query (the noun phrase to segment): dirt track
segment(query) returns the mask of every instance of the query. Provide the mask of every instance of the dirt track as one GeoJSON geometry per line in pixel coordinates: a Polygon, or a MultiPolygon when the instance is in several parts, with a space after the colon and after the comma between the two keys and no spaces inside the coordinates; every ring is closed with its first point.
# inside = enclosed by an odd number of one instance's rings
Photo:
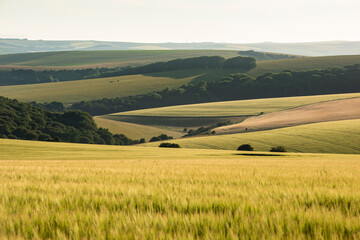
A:
{"type": "Polygon", "coordinates": [[[360,118],[360,98],[338,100],[320,103],[312,104],[291,109],[277,112],[270,113],[258,116],[251,117],[240,123],[222,127],[215,129],[217,134],[222,134],[237,133],[249,131],[253,131],[266,130],[283,127],[312,123],[331,121],[352,119],[356,119],[360,118]]]}

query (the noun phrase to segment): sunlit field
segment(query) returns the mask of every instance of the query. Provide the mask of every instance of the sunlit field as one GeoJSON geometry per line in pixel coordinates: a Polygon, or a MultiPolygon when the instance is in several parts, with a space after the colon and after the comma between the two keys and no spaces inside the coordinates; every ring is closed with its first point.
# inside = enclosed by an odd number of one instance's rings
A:
{"type": "Polygon", "coordinates": [[[360,155],[303,154],[272,154],[260,152],[248,156],[246,152],[211,150],[145,148],[56,143],[10,140],[0,140],[0,238],[10,239],[217,239],[360,239],[360,155]]]}

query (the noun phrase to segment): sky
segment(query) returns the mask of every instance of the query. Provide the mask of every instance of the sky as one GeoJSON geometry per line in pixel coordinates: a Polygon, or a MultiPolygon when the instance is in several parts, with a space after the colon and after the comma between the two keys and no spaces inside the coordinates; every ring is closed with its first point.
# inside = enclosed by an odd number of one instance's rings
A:
{"type": "Polygon", "coordinates": [[[244,43],[269,42],[305,42],[342,40],[353,41],[360,41],[360,32],[358,28],[360,21],[360,0],[100,0],[0,0],[0,38],[21,38],[51,40],[91,40],[137,42],[211,42],[244,43]]]}

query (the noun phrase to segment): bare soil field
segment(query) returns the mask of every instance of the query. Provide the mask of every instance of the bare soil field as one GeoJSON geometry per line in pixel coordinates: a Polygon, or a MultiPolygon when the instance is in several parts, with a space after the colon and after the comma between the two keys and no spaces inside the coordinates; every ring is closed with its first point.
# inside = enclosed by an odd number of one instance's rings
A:
{"type": "Polygon", "coordinates": [[[287,110],[281,111],[250,117],[242,122],[240,123],[222,127],[215,129],[217,134],[223,134],[238,133],[242,132],[266,130],[284,127],[313,123],[332,121],[354,119],[360,119],[360,98],[354,98],[352,99],[347,99],[311,104],[287,110]]]}

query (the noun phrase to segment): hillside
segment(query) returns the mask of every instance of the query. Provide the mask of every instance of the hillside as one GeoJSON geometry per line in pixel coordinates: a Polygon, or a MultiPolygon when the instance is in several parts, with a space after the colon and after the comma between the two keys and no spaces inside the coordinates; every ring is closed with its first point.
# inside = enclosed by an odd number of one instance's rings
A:
{"type": "Polygon", "coordinates": [[[137,124],[117,121],[107,117],[108,116],[98,116],[93,118],[97,126],[108,129],[111,133],[116,134],[123,134],[128,137],[132,139],[139,139],[144,138],[147,142],[153,137],[163,134],[177,138],[183,136],[183,133],[179,131],[174,131],[164,128],[155,127],[137,124]]]}
{"type": "Polygon", "coordinates": [[[212,81],[217,80],[237,72],[237,70],[227,69],[228,70],[216,69],[193,69],[191,70],[183,70],[141,75],[134,75],[114,77],[90,79],[75,81],[60,82],[20,85],[4,86],[0,86],[0,96],[5,96],[11,98],[15,98],[21,101],[29,102],[31,101],[44,102],[59,101],[66,104],[78,102],[86,100],[93,100],[105,98],[111,98],[144,94],[154,91],[159,91],[165,88],[173,89],[192,82],[198,82],[203,80],[212,81]]]}
{"type": "MultiPolygon", "coordinates": [[[[287,151],[292,152],[323,153],[333,153],[356,154],[360,154],[360,119],[346,120],[309,124],[297,126],[264,131],[252,132],[225,135],[196,137],[179,139],[166,141],[166,142],[177,143],[183,148],[210,149],[220,149],[235,150],[239,146],[243,144],[251,144],[256,151],[269,151],[270,148],[276,146],[284,146],[287,151]]],[[[147,146],[151,147],[158,146],[160,143],[148,143],[140,146],[147,146]]]]}
{"type": "Polygon", "coordinates": [[[261,52],[268,52],[289,54],[313,56],[339,55],[356,54],[360,54],[360,42],[356,41],[332,41],[322,42],[290,43],[276,43],[272,42],[254,43],[216,43],[210,42],[188,43],[143,43],[121,42],[87,41],[57,41],[37,40],[15,39],[0,39],[0,54],[33,52],[56,51],[72,51],[119,50],[166,50],[185,49],[230,50],[253,50],[261,52]]]}
{"type": "Polygon", "coordinates": [[[360,119],[360,98],[353,98],[349,99],[345,99],[311,104],[294,108],[287,110],[274,112],[248,118],[242,122],[237,124],[222,127],[214,129],[217,134],[226,134],[243,132],[264,130],[312,123],[332,121],[352,119],[360,119]]]}
{"type": "Polygon", "coordinates": [[[0,55],[0,65],[21,66],[30,66],[34,67],[39,66],[48,66],[76,68],[113,67],[138,66],[161,61],[167,61],[180,58],[187,58],[205,56],[220,56],[225,58],[229,58],[239,56],[238,51],[216,50],[140,50],[136,51],[79,51],[57,52],[45,52],[20,54],[0,55]]]}
{"type": "MultiPolygon", "coordinates": [[[[322,95],[296,97],[274,98],[244,100],[220,102],[197,104],[184,105],[168,107],[146,109],[140,110],[117,113],[96,117],[98,119],[111,119],[113,124],[119,122],[120,128],[125,123],[137,124],[138,130],[149,127],[154,127],[166,131],[170,129],[184,135],[183,128],[194,129],[217,124],[229,121],[233,123],[241,122],[246,119],[252,116],[256,116],[262,113],[266,113],[262,116],[266,116],[269,113],[274,112],[274,114],[287,109],[292,109],[301,106],[317,103],[326,102],[339,99],[350,99],[360,97],[360,93],[353,93],[349,94],[344,94],[322,95]]],[[[175,137],[179,135],[169,134],[175,137]]],[[[138,138],[140,135],[133,135],[138,138]]],[[[129,135],[132,131],[126,133],[129,135]]]]}

